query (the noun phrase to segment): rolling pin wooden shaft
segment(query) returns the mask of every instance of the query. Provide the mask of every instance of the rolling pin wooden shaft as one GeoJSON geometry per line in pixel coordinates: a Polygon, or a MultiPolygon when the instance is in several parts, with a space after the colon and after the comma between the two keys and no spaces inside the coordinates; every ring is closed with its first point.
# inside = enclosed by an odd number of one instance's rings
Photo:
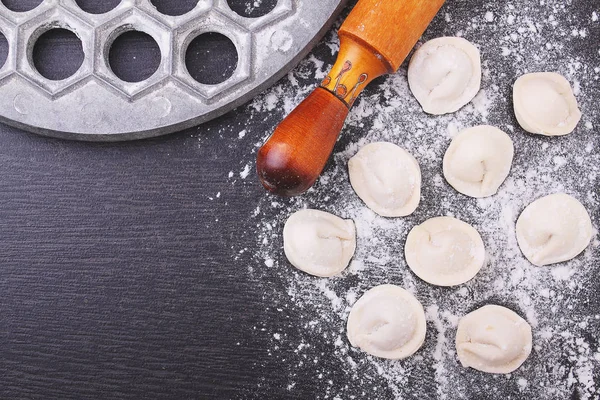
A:
{"type": "Polygon", "coordinates": [[[257,154],[257,170],[259,178],[266,189],[277,194],[291,196],[301,194],[312,186],[321,173],[332,151],[350,109],[360,93],[374,78],[397,70],[441,7],[445,0],[360,0],[339,30],[340,50],[337,61],[330,73],[317,89],[283,120],[257,154]]]}

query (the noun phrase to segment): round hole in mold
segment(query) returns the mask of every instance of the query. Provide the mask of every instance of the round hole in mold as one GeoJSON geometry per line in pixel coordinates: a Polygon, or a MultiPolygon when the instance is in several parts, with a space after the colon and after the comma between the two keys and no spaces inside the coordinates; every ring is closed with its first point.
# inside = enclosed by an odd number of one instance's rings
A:
{"type": "Polygon", "coordinates": [[[75,0],[79,8],[86,12],[90,14],[103,14],[108,12],[114,9],[120,4],[122,0],[105,0],[101,1],[95,0],[75,0]]]}
{"type": "Polygon", "coordinates": [[[252,18],[256,18],[269,14],[276,6],[279,0],[227,0],[230,9],[239,15],[243,17],[252,18]]]}
{"type": "Polygon", "coordinates": [[[8,9],[15,12],[26,12],[34,9],[40,5],[44,0],[0,0],[1,3],[8,9]]]}
{"type": "Polygon", "coordinates": [[[237,68],[238,62],[238,53],[235,45],[228,37],[222,34],[214,32],[210,32],[200,34],[191,41],[187,48],[185,56],[186,67],[191,77],[199,83],[210,85],[215,85],[226,81],[232,76],[237,68]]]}
{"type": "Polygon", "coordinates": [[[159,46],[152,36],[144,32],[136,30],[128,30],[121,33],[114,39],[110,45],[109,55],[108,59],[111,70],[118,78],[126,82],[139,82],[149,79],[158,69],[161,62],[161,52],[159,46]]]}
{"type": "Polygon", "coordinates": [[[8,57],[9,49],[9,44],[7,39],[4,34],[0,31],[0,69],[4,66],[8,57]]]}
{"type": "Polygon", "coordinates": [[[176,1],[170,0],[150,0],[153,6],[162,14],[170,16],[180,16],[186,14],[194,9],[198,4],[200,0],[180,0],[176,1]]]}
{"type": "Polygon", "coordinates": [[[51,28],[40,35],[35,42],[32,50],[31,57],[33,67],[44,77],[48,79],[57,81],[66,79],[75,74],[79,69],[83,63],[85,56],[82,43],[75,33],[68,29],[62,28],[51,28]]]}

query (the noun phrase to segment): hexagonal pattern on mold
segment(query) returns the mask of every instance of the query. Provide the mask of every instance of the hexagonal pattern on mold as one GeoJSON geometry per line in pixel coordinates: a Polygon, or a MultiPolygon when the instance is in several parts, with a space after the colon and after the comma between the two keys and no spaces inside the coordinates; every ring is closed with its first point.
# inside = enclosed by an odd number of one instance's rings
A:
{"type": "Polygon", "coordinates": [[[137,98],[144,95],[153,87],[168,77],[171,71],[172,47],[172,34],[170,29],[141,11],[134,8],[96,28],[96,50],[94,68],[95,75],[109,85],[117,89],[131,99],[137,98]],[[108,63],[108,53],[112,44],[117,37],[126,32],[133,30],[143,32],[151,36],[157,43],[161,52],[161,61],[157,70],[150,78],[140,82],[124,82],[116,76],[108,63]]]}
{"type": "Polygon", "coordinates": [[[214,7],[214,0],[199,0],[197,5],[189,12],[178,16],[171,16],[160,13],[152,3],[151,0],[137,0],[137,7],[164,24],[172,28],[175,28],[184,24],[192,20],[195,20],[207,13],[214,7]]]}
{"type": "Polygon", "coordinates": [[[294,5],[293,0],[278,0],[277,5],[268,14],[255,18],[245,17],[238,14],[230,8],[227,0],[215,0],[215,4],[218,9],[229,18],[247,29],[255,32],[270,24],[288,16],[294,12],[294,5]]]}
{"type": "Polygon", "coordinates": [[[199,20],[195,20],[178,28],[175,32],[175,38],[173,74],[175,78],[182,82],[208,100],[212,99],[249,78],[251,74],[252,50],[252,33],[236,23],[218,11],[213,10],[199,20]],[[238,65],[232,76],[221,84],[209,85],[200,83],[191,77],[185,63],[187,48],[193,40],[202,34],[213,32],[222,34],[232,41],[238,53],[238,65]]]}
{"type": "Polygon", "coordinates": [[[45,0],[40,4],[31,10],[23,12],[17,12],[9,10],[0,0],[0,14],[8,20],[17,25],[24,22],[29,20],[53,8],[58,4],[59,0],[45,0]]]}
{"type": "Polygon", "coordinates": [[[279,0],[273,10],[266,15],[258,18],[243,17],[232,11],[226,0],[198,0],[194,9],[180,16],[171,16],[160,13],[149,0],[122,0],[114,9],[102,14],[89,13],[79,7],[78,0],[44,0],[38,7],[26,12],[14,12],[7,9],[0,0],[0,29],[7,38],[9,50],[6,64],[0,66],[0,93],[4,99],[16,98],[24,92],[35,93],[36,100],[36,113],[24,114],[9,101],[8,108],[0,109],[1,116],[33,131],[41,131],[45,134],[89,140],[98,135],[105,141],[107,131],[117,139],[147,137],[189,126],[189,121],[202,122],[222,113],[224,109],[231,108],[269,81],[268,74],[289,66],[300,51],[313,42],[315,34],[338,13],[344,0],[320,0],[314,4],[297,0],[279,0]],[[238,53],[238,65],[231,77],[216,85],[205,85],[194,80],[187,70],[185,57],[189,43],[199,35],[208,32],[217,32],[226,36],[232,41],[238,53]],[[157,72],[144,81],[136,83],[123,82],[112,71],[108,61],[108,53],[113,42],[120,34],[129,30],[140,30],[153,37],[161,50],[161,62],[157,72]],[[82,65],[74,75],[62,81],[52,81],[40,75],[32,62],[34,44],[41,34],[52,28],[65,28],[75,32],[81,40],[85,57],[82,65]],[[297,25],[300,40],[283,52],[273,46],[272,35],[297,25]],[[99,115],[96,110],[107,109],[121,117],[98,119],[90,131],[89,119],[81,119],[82,105],[91,115],[99,115]],[[164,114],[155,112],[156,107],[167,103],[180,105],[164,114]],[[192,101],[193,107],[187,107],[182,101],[192,101]]]}
{"type": "Polygon", "coordinates": [[[0,67],[0,86],[5,78],[13,74],[16,70],[16,48],[15,48],[17,40],[17,30],[15,25],[0,15],[0,32],[6,39],[8,43],[8,53],[5,62],[0,67]]]}
{"type": "Polygon", "coordinates": [[[81,9],[75,0],[59,0],[61,6],[66,9],[75,14],[86,21],[91,25],[97,27],[117,17],[133,7],[135,6],[136,0],[122,0],[114,9],[102,14],[91,14],[81,9]]]}
{"type": "Polygon", "coordinates": [[[38,86],[52,96],[58,96],[93,73],[93,34],[91,26],[76,16],[60,8],[53,8],[22,23],[18,26],[16,42],[17,61],[16,65],[17,71],[31,83],[38,86]],[[49,30],[62,28],[72,31],[80,39],[85,57],[82,64],[75,74],[63,80],[50,80],[44,77],[38,72],[33,64],[32,56],[33,46],[40,36],[49,30]]]}

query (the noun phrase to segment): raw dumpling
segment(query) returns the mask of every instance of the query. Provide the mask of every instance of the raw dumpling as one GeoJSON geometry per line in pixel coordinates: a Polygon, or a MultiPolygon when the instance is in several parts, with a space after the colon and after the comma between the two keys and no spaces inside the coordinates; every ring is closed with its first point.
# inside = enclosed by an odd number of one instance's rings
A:
{"type": "Polygon", "coordinates": [[[507,134],[492,126],[483,125],[463,130],[453,140],[445,154],[443,164],[444,175],[449,184],[459,192],[469,196],[478,198],[494,195],[509,174],[512,163],[514,152],[513,142],[507,134]]]}
{"type": "Polygon", "coordinates": [[[485,259],[485,250],[483,242],[478,232],[468,224],[453,217],[438,217],[427,220],[422,224],[414,227],[409,233],[405,247],[405,256],[409,267],[418,277],[431,284],[441,286],[452,286],[461,284],[473,278],[483,266],[485,259]]]}
{"type": "Polygon", "coordinates": [[[556,73],[542,72],[544,73],[533,73],[522,76],[514,83],[513,96],[514,110],[518,121],[522,128],[531,133],[553,136],[566,135],[573,131],[582,117],[569,82],[562,76],[556,73]]]}
{"type": "Polygon", "coordinates": [[[589,214],[581,203],[576,199],[566,194],[559,193],[543,197],[533,202],[525,209],[517,220],[516,233],[519,246],[526,258],[537,267],[569,260],[581,253],[589,244],[593,235],[593,229],[589,214]]]}
{"type": "Polygon", "coordinates": [[[532,349],[532,333],[530,325],[521,317],[507,308],[495,305],[486,305],[464,316],[459,322],[456,337],[456,347],[459,360],[464,367],[470,367],[484,372],[506,374],[516,370],[527,359],[532,349]]]}
{"type": "Polygon", "coordinates": [[[306,209],[294,213],[287,221],[283,229],[284,251],[286,256],[292,265],[309,274],[321,277],[329,277],[339,274],[347,267],[355,251],[356,244],[355,226],[353,220],[344,220],[332,214],[316,210],[306,209]]]}
{"type": "Polygon", "coordinates": [[[401,148],[391,143],[380,142],[366,145],[353,157],[348,161],[349,175],[351,184],[357,194],[365,203],[371,209],[378,214],[387,217],[396,217],[409,215],[414,212],[420,202],[421,184],[421,172],[418,163],[414,157],[401,148]]]}
{"type": "Polygon", "coordinates": [[[366,292],[353,306],[347,322],[347,335],[352,346],[357,347],[368,353],[378,357],[390,359],[403,359],[415,353],[423,344],[426,332],[426,323],[424,311],[422,305],[412,294],[397,286],[388,284],[375,287],[366,292]]]}
{"type": "Polygon", "coordinates": [[[421,105],[424,111],[430,114],[438,115],[455,112],[471,101],[480,90],[481,82],[481,63],[480,54],[477,48],[467,40],[457,37],[441,37],[427,42],[416,51],[411,59],[408,71],[408,79],[411,91],[421,105]]]}

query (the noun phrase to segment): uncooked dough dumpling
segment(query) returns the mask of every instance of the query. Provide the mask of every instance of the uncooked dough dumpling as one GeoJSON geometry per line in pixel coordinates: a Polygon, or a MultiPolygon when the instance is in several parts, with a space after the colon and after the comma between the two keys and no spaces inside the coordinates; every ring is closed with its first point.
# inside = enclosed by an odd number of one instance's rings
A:
{"type": "Polygon", "coordinates": [[[286,256],[292,265],[309,274],[321,277],[330,277],[341,273],[348,265],[355,251],[356,242],[355,226],[353,220],[344,220],[334,215],[322,211],[306,209],[295,212],[287,221],[283,229],[284,251],[286,256]]]}
{"type": "Polygon", "coordinates": [[[518,121],[522,128],[528,132],[550,136],[566,135],[572,132],[579,122],[582,116],[572,89],[569,83],[564,77],[556,73],[545,72],[522,75],[514,84],[513,93],[514,110],[518,121]]]}
{"type": "Polygon", "coordinates": [[[588,246],[593,236],[593,228],[589,214],[582,204],[576,199],[566,194],[558,193],[538,199],[525,208],[517,221],[516,228],[516,233],[519,246],[526,258],[534,265],[541,266],[567,261],[577,256],[588,246]]]}
{"type": "Polygon", "coordinates": [[[419,165],[416,159],[403,149],[392,143],[379,142],[366,145],[353,157],[348,161],[349,175],[351,184],[357,194],[365,203],[371,209],[378,214],[387,217],[397,217],[409,215],[414,212],[420,202],[421,186],[421,173],[419,165]]]}
{"type": "Polygon", "coordinates": [[[422,345],[425,339],[426,329],[426,320],[422,305],[413,295],[398,286],[388,284],[375,287],[366,292],[353,306],[347,322],[347,335],[352,346],[357,347],[370,354],[378,357],[390,359],[403,359],[415,353],[422,345]]]}
{"type": "Polygon", "coordinates": [[[441,37],[427,42],[415,52],[410,62],[408,72],[408,81],[412,92],[421,105],[424,111],[430,114],[438,115],[455,112],[471,101],[480,90],[481,82],[481,60],[479,51],[473,44],[463,38],[455,37],[441,37]]]}
{"type": "Polygon", "coordinates": [[[464,367],[471,367],[480,371],[492,373],[507,374],[520,367],[532,351],[532,333],[530,325],[522,318],[514,312],[504,307],[495,305],[486,305],[464,316],[459,322],[456,337],[456,347],[459,360],[464,367]]]}
{"type": "Polygon", "coordinates": [[[444,175],[449,184],[459,192],[472,197],[479,198],[494,195],[507,177],[510,171],[514,154],[514,148],[513,143],[509,136],[501,130],[491,126],[484,125],[462,130],[453,140],[445,154],[443,164],[444,175]]]}
{"type": "Polygon", "coordinates": [[[482,267],[485,261],[485,247],[480,235],[471,225],[452,217],[436,217],[428,220],[412,229],[409,233],[405,247],[405,255],[408,266],[421,279],[431,284],[441,286],[452,286],[461,284],[473,278],[482,267]]]}

